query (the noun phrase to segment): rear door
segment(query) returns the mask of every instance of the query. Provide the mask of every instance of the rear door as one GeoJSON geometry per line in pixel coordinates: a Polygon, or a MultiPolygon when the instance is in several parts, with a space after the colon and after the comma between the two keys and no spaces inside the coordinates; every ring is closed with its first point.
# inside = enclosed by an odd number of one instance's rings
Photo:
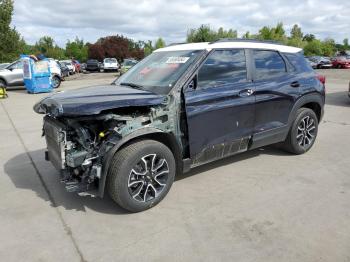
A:
{"type": "Polygon", "coordinates": [[[254,84],[247,78],[247,61],[244,49],[234,49],[232,50],[215,50],[210,53],[207,58],[198,71],[197,83],[194,88],[187,88],[184,93],[185,99],[189,141],[190,154],[194,165],[220,158],[241,151],[246,150],[249,138],[253,134],[254,120],[254,84]]]}
{"type": "Polygon", "coordinates": [[[255,86],[256,110],[255,123],[254,128],[255,138],[259,138],[260,134],[262,139],[265,139],[266,144],[276,142],[267,140],[266,141],[267,136],[273,139],[279,140],[278,135],[284,133],[287,126],[289,115],[295,101],[300,93],[300,84],[296,73],[291,68],[287,61],[279,52],[271,50],[250,50],[254,63],[253,62],[254,70],[253,79],[255,86]]]}

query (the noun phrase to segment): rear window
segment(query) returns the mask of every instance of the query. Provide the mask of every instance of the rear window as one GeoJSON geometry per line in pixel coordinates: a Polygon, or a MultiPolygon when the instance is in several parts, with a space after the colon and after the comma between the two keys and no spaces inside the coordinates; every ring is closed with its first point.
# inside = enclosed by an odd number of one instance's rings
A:
{"type": "Polygon", "coordinates": [[[103,62],[108,63],[117,63],[117,60],[114,58],[107,58],[103,60],[105,61],[103,62]]]}
{"type": "Polygon", "coordinates": [[[255,50],[253,50],[253,57],[254,55],[256,78],[259,79],[266,79],[280,76],[285,74],[286,72],[286,65],[283,59],[279,53],[275,51],[255,50]]]}

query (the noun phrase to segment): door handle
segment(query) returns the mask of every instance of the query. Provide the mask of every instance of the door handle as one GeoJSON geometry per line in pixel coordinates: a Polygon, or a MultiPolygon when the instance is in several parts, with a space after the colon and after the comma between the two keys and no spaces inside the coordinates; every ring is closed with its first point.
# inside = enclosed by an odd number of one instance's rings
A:
{"type": "Polygon", "coordinates": [[[240,91],[238,95],[241,97],[246,97],[251,95],[255,92],[251,89],[245,89],[241,91],[240,91]]]}
{"type": "Polygon", "coordinates": [[[295,87],[295,88],[300,86],[300,83],[297,81],[295,81],[290,84],[291,87],[295,87]]]}

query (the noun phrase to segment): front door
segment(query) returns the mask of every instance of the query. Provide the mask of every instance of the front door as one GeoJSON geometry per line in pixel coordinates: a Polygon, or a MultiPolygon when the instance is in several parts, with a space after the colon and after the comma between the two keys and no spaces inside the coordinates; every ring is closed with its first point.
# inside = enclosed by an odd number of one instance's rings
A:
{"type": "Polygon", "coordinates": [[[230,50],[215,50],[210,53],[198,72],[197,77],[193,88],[187,88],[184,92],[186,108],[189,142],[190,155],[194,165],[196,165],[218,159],[247,149],[249,139],[253,132],[255,111],[254,106],[255,101],[254,94],[254,86],[247,76],[247,65],[245,53],[244,49],[234,49],[230,50]]]}
{"type": "Polygon", "coordinates": [[[22,86],[24,85],[23,72],[23,62],[20,60],[18,60],[18,61],[9,66],[7,69],[10,70],[9,76],[8,79],[8,85],[13,86],[22,86]]]}

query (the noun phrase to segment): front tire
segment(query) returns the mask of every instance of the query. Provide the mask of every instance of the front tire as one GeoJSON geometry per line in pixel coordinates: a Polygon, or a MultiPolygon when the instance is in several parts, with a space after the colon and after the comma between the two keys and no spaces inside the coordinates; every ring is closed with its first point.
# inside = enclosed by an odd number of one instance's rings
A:
{"type": "Polygon", "coordinates": [[[2,87],[6,88],[7,86],[5,81],[1,79],[0,80],[0,87],[2,87]]]}
{"type": "Polygon", "coordinates": [[[300,108],[297,112],[296,117],[294,121],[288,134],[287,138],[284,143],[283,146],[285,150],[294,154],[301,154],[305,153],[310,150],[314,143],[316,139],[318,131],[318,119],[314,111],[308,108],[300,108]]]}
{"type": "Polygon", "coordinates": [[[176,166],[174,157],[170,149],[160,142],[152,140],[142,140],[129,145],[117,152],[114,156],[109,170],[107,182],[107,189],[112,199],[123,208],[132,212],[138,212],[146,210],[158,204],[166,195],[169,191],[173,183],[176,171],[176,166]]]}

